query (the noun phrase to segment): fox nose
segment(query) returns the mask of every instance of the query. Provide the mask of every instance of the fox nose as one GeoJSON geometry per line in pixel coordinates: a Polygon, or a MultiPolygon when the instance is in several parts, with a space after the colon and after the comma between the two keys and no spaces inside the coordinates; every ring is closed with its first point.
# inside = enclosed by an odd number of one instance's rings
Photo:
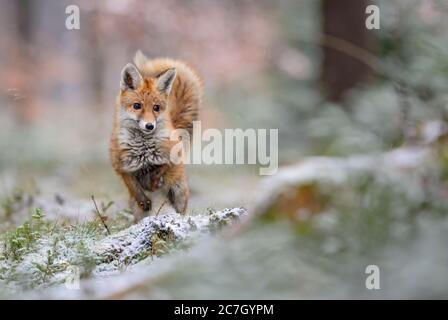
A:
{"type": "Polygon", "coordinates": [[[147,123],[145,126],[146,129],[150,131],[152,131],[154,129],[154,125],[151,123],[147,123]]]}

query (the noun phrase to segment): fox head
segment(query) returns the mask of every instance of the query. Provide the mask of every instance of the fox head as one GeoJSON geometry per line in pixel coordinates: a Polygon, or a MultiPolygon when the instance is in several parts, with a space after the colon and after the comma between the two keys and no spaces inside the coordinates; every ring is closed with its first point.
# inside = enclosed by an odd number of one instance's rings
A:
{"type": "Polygon", "coordinates": [[[161,125],[167,112],[168,104],[168,98],[172,88],[173,83],[176,77],[176,71],[174,68],[166,70],[156,77],[147,77],[142,75],[135,65],[128,63],[123,69],[121,73],[119,104],[121,108],[121,120],[129,122],[139,128],[146,133],[152,133],[156,132],[156,128],[161,125]]]}

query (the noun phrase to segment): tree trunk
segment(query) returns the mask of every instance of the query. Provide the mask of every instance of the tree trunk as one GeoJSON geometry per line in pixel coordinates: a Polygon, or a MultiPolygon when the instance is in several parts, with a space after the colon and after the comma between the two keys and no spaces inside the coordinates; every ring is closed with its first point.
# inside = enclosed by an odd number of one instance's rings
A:
{"type": "Polygon", "coordinates": [[[328,100],[335,102],[341,102],[347,94],[349,90],[366,80],[371,72],[370,66],[359,58],[359,53],[371,54],[373,50],[372,30],[368,30],[365,25],[365,21],[367,17],[365,11],[366,7],[370,4],[368,0],[322,0],[322,35],[321,42],[323,53],[323,59],[320,80],[322,89],[325,96],[328,100]]]}
{"type": "Polygon", "coordinates": [[[35,120],[38,115],[38,111],[34,99],[35,87],[34,78],[35,64],[33,64],[33,43],[34,41],[32,25],[34,16],[33,11],[36,8],[33,5],[33,0],[17,0],[15,4],[16,30],[16,42],[13,47],[14,65],[14,70],[16,70],[16,74],[11,84],[13,86],[12,91],[13,99],[16,110],[16,114],[20,123],[27,125],[35,120]]]}

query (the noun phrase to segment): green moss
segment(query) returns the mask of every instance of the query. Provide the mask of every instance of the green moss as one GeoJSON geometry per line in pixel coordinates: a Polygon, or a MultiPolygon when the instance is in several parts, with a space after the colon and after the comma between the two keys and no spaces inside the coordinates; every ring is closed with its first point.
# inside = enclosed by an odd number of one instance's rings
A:
{"type": "Polygon", "coordinates": [[[21,261],[24,254],[29,253],[36,241],[40,238],[42,234],[50,229],[50,224],[43,220],[44,215],[41,209],[36,209],[35,212],[30,219],[14,230],[5,233],[2,238],[3,248],[2,253],[2,257],[16,261],[21,261]]]}

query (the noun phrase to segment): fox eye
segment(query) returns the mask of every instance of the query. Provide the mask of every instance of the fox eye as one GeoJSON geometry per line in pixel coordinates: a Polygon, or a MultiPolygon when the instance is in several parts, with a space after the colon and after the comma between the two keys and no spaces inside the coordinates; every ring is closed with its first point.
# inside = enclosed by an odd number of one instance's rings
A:
{"type": "Polygon", "coordinates": [[[141,105],[140,103],[135,103],[134,102],[133,107],[135,110],[140,110],[142,106],[141,105]]]}
{"type": "Polygon", "coordinates": [[[153,110],[156,112],[159,112],[160,110],[160,105],[157,104],[153,106],[153,110]]]}

